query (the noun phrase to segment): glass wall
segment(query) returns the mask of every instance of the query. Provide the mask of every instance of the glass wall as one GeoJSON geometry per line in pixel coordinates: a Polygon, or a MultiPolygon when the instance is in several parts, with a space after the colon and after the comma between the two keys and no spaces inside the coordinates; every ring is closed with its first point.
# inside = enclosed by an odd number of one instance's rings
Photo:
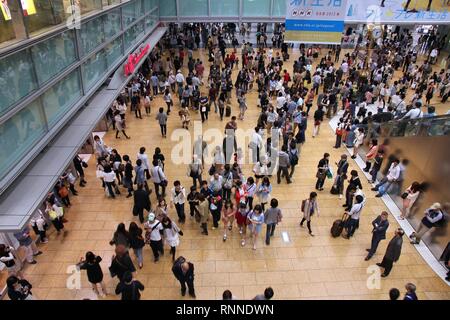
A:
{"type": "Polygon", "coordinates": [[[208,16],[208,1],[206,0],[181,0],[183,1],[179,1],[180,15],[183,16],[195,17],[202,16],[208,16]]]}
{"type": "Polygon", "coordinates": [[[0,114],[7,110],[10,106],[36,89],[37,89],[37,82],[35,78],[29,52],[27,49],[15,53],[0,60],[0,114]]]}
{"type": "Polygon", "coordinates": [[[0,0],[0,47],[8,45],[12,43],[26,38],[26,32],[23,24],[23,20],[17,0],[0,0]]]}
{"type": "Polygon", "coordinates": [[[210,2],[211,8],[211,16],[239,16],[239,0],[223,0],[221,1],[212,1],[210,2]]]}
{"type": "Polygon", "coordinates": [[[122,56],[122,37],[119,37],[111,43],[105,48],[107,64],[109,68],[110,67],[113,66],[116,61],[122,56]]]}
{"type": "Polygon", "coordinates": [[[126,31],[124,35],[125,47],[125,51],[129,50],[131,46],[135,44],[143,34],[144,32],[144,21],[143,23],[142,21],[132,27],[127,31],[126,31]]]}
{"type": "Polygon", "coordinates": [[[114,36],[118,33],[119,33],[121,29],[120,14],[120,10],[116,9],[102,16],[104,28],[105,38],[110,38],[114,36]]]}
{"type": "Polygon", "coordinates": [[[4,123],[0,125],[0,151],[0,174],[2,176],[22,157],[24,153],[28,152],[32,146],[44,136],[46,129],[45,123],[42,117],[39,100],[22,110],[4,123]]]}
{"type": "Polygon", "coordinates": [[[98,17],[98,18],[91,20],[88,22],[81,25],[80,33],[81,45],[81,51],[83,55],[87,55],[89,53],[101,44],[105,39],[104,35],[103,26],[103,17],[98,17]]]}
{"type": "Polygon", "coordinates": [[[132,2],[124,6],[122,9],[123,20],[124,26],[127,26],[131,24],[135,21],[136,21],[137,17],[136,1],[132,1],[132,2]]]}
{"type": "Polygon", "coordinates": [[[271,0],[242,0],[243,2],[243,16],[252,17],[266,17],[270,16],[270,4],[271,0]]]}
{"type": "Polygon", "coordinates": [[[44,83],[56,75],[74,62],[76,61],[76,52],[75,48],[74,35],[73,31],[67,31],[47,40],[34,45],[31,49],[32,56],[36,67],[36,73],[39,84],[44,83]]]}
{"type": "Polygon", "coordinates": [[[89,13],[93,11],[100,10],[102,9],[102,0],[75,0],[74,3],[79,3],[81,12],[81,14],[85,14],[89,13]]]}
{"type": "MultiPolygon", "coordinates": [[[[24,13],[25,24],[30,35],[36,34],[40,32],[47,31],[50,27],[58,25],[64,23],[71,13],[70,12],[70,8],[71,4],[70,0],[28,0],[29,9],[26,15],[24,13]],[[69,9],[69,13],[67,13],[67,9],[69,9]]],[[[82,3],[85,0],[81,0],[82,3]]]]}
{"type": "Polygon", "coordinates": [[[75,103],[82,95],[82,93],[79,78],[78,70],[76,70],[56,85],[50,89],[42,96],[42,100],[49,127],[53,125],[64,116],[64,115],[75,103]]]}
{"type": "Polygon", "coordinates": [[[173,17],[177,16],[176,0],[159,0],[159,4],[160,16],[167,17],[173,17]]]}
{"type": "Polygon", "coordinates": [[[85,89],[87,91],[93,87],[96,82],[103,76],[107,68],[106,55],[104,50],[101,50],[90,58],[82,66],[82,70],[85,89]]]}
{"type": "Polygon", "coordinates": [[[158,16],[154,15],[150,15],[145,18],[145,27],[147,31],[151,30],[154,27],[158,20],[158,16]]]}
{"type": "Polygon", "coordinates": [[[273,2],[272,15],[275,17],[285,17],[287,8],[286,7],[286,0],[273,0],[273,2]]]}

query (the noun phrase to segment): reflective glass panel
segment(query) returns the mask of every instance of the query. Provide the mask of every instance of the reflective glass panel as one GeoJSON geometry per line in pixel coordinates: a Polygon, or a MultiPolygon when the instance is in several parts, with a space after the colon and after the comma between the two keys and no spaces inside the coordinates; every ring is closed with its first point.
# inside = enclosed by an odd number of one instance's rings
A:
{"type": "Polygon", "coordinates": [[[239,0],[223,0],[221,1],[212,1],[210,2],[211,6],[211,15],[214,16],[238,16],[239,14],[239,0]]]}
{"type": "Polygon", "coordinates": [[[92,51],[102,43],[105,39],[104,35],[103,26],[103,19],[104,18],[100,17],[93,20],[88,21],[88,22],[81,25],[80,33],[81,45],[81,50],[83,55],[86,55],[92,51]]]}
{"type": "Polygon", "coordinates": [[[243,16],[250,17],[255,17],[253,16],[262,17],[269,17],[270,15],[270,0],[243,0],[243,16]]]}
{"type": "Polygon", "coordinates": [[[82,65],[83,79],[86,90],[91,89],[96,83],[105,73],[107,68],[105,52],[102,50],[96,54],[87,60],[88,61],[82,65]]]}
{"type": "Polygon", "coordinates": [[[206,0],[181,0],[183,1],[179,1],[180,11],[179,15],[182,16],[196,17],[201,16],[208,16],[208,1],[206,0]]]}

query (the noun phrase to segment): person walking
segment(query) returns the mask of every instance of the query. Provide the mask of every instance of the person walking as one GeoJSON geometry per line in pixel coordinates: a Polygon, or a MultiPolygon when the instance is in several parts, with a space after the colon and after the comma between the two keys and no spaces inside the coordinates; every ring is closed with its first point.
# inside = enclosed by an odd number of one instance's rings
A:
{"type": "Polygon", "coordinates": [[[316,174],[317,181],[315,186],[316,190],[323,191],[323,188],[326,177],[327,172],[329,169],[329,161],[330,155],[329,153],[325,153],[323,157],[319,162],[317,166],[318,170],[316,174]]]}
{"type": "Polygon", "coordinates": [[[270,208],[265,211],[264,214],[264,222],[267,226],[266,233],[265,241],[266,245],[270,245],[270,238],[273,237],[275,231],[276,225],[282,221],[282,213],[280,209],[278,207],[279,204],[277,198],[272,198],[270,204],[270,208]]]}
{"type": "Polygon", "coordinates": [[[153,164],[153,168],[151,169],[151,173],[150,175],[153,181],[155,188],[156,195],[158,198],[161,197],[165,197],[167,184],[167,179],[165,174],[159,164],[158,160],[154,159],[152,163],[153,164]],[[161,194],[160,192],[160,187],[162,190],[161,194]]]}
{"type": "Polygon", "coordinates": [[[224,225],[224,230],[223,241],[225,242],[227,239],[227,230],[231,231],[232,230],[232,226],[235,218],[236,210],[232,201],[230,200],[226,200],[223,206],[222,211],[222,221],[224,225]]]}
{"type": "Polygon", "coordinates": [[[403,237],[404,233],[403,229],[398,228],[395,233],[394,237],[390,241],[387,247],[386,252],[381,263],[377,263],[376,265],[384,269],[384,271],[381,275],[381,277],[387,277],[391,271],[394,262],[397,262],[400,258],[403,241],[403,237]]]}
{"type": "Polygon", "coordinates": [[[129,198],[133,196],[133,190],[134,192],[133,183],[133,166],[131,161],[128,155],[123,155],[123,159],[125,163],[124,168],[124,175],[122,183],[124,188],[126,188],[128,192],[128,194],[125,198],[129,198]]]}
{"type": "Polygon", "coordinates": [[[281,182],[281,178],[282,176],[286,178],[286,180],[287,184],[291,184],[292,182],[290,177],[289,170],[288,170],[291,165],[289,156],[287,152],[287,146],[283,145],[280,152],[278,154],[278,164],[277,179],[277,183],[280,184],[281,182]]]}
{"type": "Polygon", "coordinates": [[[179,244],[180,243],[179,238],[179,236],[183,236],[183,233],[181,229],[167,216],[165,216],[162,220],[164,238],[166,243],[170,246],[170,253],[172,256],[172,261],[175,261],[176,248],[179,244]]]}
{"type": "Polygon", "coordinates": [[[204,235],[208,235],[207,225],[209,216],[209,202],[204,193],[199,193],[198,198],[198,203],[197,209],[201,218],[200,217],[200,222],[202,231],[201,234],[204,235]]]}
{"type": "Polygon", "coordinates": [[[262,214],[262,209],[260,205],[256,205],[252,211],[248,215],[249,225],[249,229],[252,236],[253,248],[253,250],[256,250],[257,246],[258,237],[262,230],[262,227],[264,223],[264,214],[262,214]]]}
{"type": "Polygon", "coordinates": [[[387,211],[383,211],[376,219],[372,221],[373,230],[372,231],[372,236],[371,245],[370,249],[365,250],[369,253],[368,254],[365,259],[365,261],[367,261],[371,259],[371,258],[375,253],[377,249],[379,244],[382,240],[386,239],[386,232],[389,226],[388,215],[387,211]]]}
{"type": "Polygon", "coordinates": [[[260,204],[262,208],[263,211],[265,207],[265,206],[270,200],[271,196],[272,188],[269,178],[266,176],[264,176],[261,183],[258,185],[256,193],[257,196],[260,204]]]}
{"type": "Polygon", "coordinates": [[[19,243],[20,246],[24,248],[25,256],[25,260],[30,264],[36,264],[37,262],[34,258],[34,257],[42,254],[42,251],[39,251],[30,235],[31,229],[27,226],[25,226],[22,230],[13,234],[16,239],[19,243]]]}
{"type": "Polygon", "coordinates": [[[117,295],[121,294],[121,301],[135,301],[140,300],[141,296],[140,292],[144,290],[144,285],[140,281],[133,279],[133,276],[131,272],[128,271],[124,273],[123,277],[120,282],[116,287],[115,292],[117,295]]]}
{"type": "Polygon", "coordinates": [[[194,264],[188,261],[183,257],[178,257],[172,266],[172,271],[176,279],[180,282],[181,288],[181,295],[185,297],[186,291],[186,286],[187,284],[189,294],[192,298],[196,298],[194,284],[194,264]]]}
{"type": "Polygon", "coordinates": [[[126,139],[130,139],[130,137],[126,134],[125,129],[125,120],[123,119],[122,118],[119,111],[115,111],[114,114],[114,118],[116,130],[116,139],[120,139],[119,135],[120,131],[126,138],[126,139]]]}
{"type": "Polygon", "coordinates": [[[350,210],[345,212],[349,217],[348,221],[346,222],[346,226],[347,234],[343,236],[346,239],[350,239],[359,225],[359,221],[362,210],[364,206],[364,197],[361,195],[357,195],[355,198],[356,202],[351,208],[350,210]]]}
{"type": "Polygon", "coordinates": [[[315,112],[313,118],[314,116],[314,124],[313,135],[312,137],[314,138],[319,135],[320,127],[321,123],[323,122],[324,116],[325,114],[321,105],[319,105],[317,110],[315,112]]]}
{"type": "Polygon", "coordinates": [[[117,245],[115,249],[115,253],[111,259],[111,264],[109,268],[112,277],[117,276],[120,282],[124,278],[124,274],[128,271],[133,274],[137,271],[129,255],[127,248],[123,245],[117,245]]]}
{"type": "Polygon", "coordinates": [[[194,153],[192,162],[188,167],[188,176],[192,178],[194,187],[197,188],[197,180],[199,184],[201,187],[203,167],[202,163],[203,162],[199,159],[197,154],[195,154],[194,153]]]}
{"type": "Polygon", "coordinates": [[[129,240],[130,248],[133,249],[135,256],[137,257],[138,263],[139,268],[142,269],[143,265],[143,249],[145,245],[145,241],[143,237],[143,231],[135,222],[131,222],[129,226],[129,240]]]}
{"type": "Polygon", "coordinates": [[[114,245],[116,246],[121,245],[128,249],[130,246],[130,236],[128,231],[127,231],[124,223],[120,223],[117,227],[116,231],[115,231],[112,239],[109,243],[110,245],[114,245]]]}
{"type": "Polygon", "coordinates": [[[364,139],[364,130],[363,128],[359,128],[355,130],[355,138],[353,148],[353,154],[351,157],[352,159],[356,159],[358,152],[360,146],[363,145],[364,139]]]}
{"type": "Polygon", "coordinates": [[[186,219],[185,212],[186,193],[185,189],[181,184],[178,180],[174,182],[174,186],[171,191],[171,197],[170,206],[172,209],[174,205],[176,210],[179,219],[178,220],[179,223],[184,224],[186,219]]]}
{"type": "Polygon", "coordinates": [[[89,283],[91,284],[92,288],[97,295],[104,297],[108,294],[107,291],[106,286],[103,280],[104,276],[101,268],[100,263],[103,259],[101,257],[96,255],[93,252],[89,251],[85,253],[85,259],[81,258],[76,267],[80,270],[86,270],[89,283]],[[99,284],[103,292],[100,293],[98,289],[99,284]]]}
{"type": "Polygon", "coordinates": [[[145,238],[145,242],[150,245],[154,256],[154,261],[155,263],[159,261],[160,254],[163,255],[164,251],[161,234],[160,231],[163,231],[163,226],[160,221],[157,220],[154,213],[149,213],[148,220],[144,226],[146,231],[145,238]]]}
{"type": "Polygon", "coordinates": [[[166,112],[164,112],[164,108],[159,108],[159,111],[157,115],[156,114],[156,119],[158,122],[159,123],[162,137],[165,138],[167,137],[167,124],[168,116],[166,112]]]}
{"type": "Polygon", "coordinates": [[[73,162],[74,166],[80,178],[80,184],[79,182],[80,187],[84,187],[87,183],[85,179],[84,170],[84,168],[87,168],[88,164],[78,155],[77,154],[73,160],[73,162]]]}
{"type": "Polygon", "coordinates": [[[302,206],[301,210],[303,213],[303,217],[300,223],[301,228],[306,220],[307,226],[310,236],[314,236],[314,235],[311,228],[311,218],[316,212],[318,217],[319,215],[319,208],[317,198],[317,193],[315,192],[311,192],[308,199],[302,201],[302,206]]]}
{"type": "Polygon", "coordinates": [[[271,287],[267,287],[269,288],[266,288],[263,294],[256,295],[252,300],[270,300],[274,296],[274,292],[272,288],[271,287]]]}

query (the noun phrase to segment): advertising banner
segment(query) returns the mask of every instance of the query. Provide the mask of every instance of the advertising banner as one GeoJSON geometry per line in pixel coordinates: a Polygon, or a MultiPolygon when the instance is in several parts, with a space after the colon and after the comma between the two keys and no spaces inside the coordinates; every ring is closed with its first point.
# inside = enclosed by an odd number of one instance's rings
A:
{"type": "Polygon", "coordinates": [[[441,24],[450,22],[450,17],[449,13],[450,7],[450,1],[446,0],[347,0],[347,8],[345,18],[345,23],[368,23],[391,24],[441,24]]]}
{"type": "Polygon", "coordinates": [[[324,44],[340,44],[344,27],[344,19],[346,14],[347,0],[287,0],[286,29],[285,38],[285,42],[324,44]]]}

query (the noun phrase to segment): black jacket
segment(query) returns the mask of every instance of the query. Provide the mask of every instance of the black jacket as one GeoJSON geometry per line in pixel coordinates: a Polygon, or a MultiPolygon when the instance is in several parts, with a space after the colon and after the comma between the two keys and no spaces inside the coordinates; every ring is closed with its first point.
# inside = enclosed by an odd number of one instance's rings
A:
{"type": "Polygon", "coordinates": [[[194,266],[193,264],[189,262],[189,270],[185,273],[184,274],[181,268],[181,265],[175,265],[172,269],[172,271],[175,277],[181,282],[193,282],[194,280],[194,266]]]}
{"type": "Polygon", "coordinates": [[[17,291],[11,288],[8,288],[8,295],[11,301],[12,300],[24,300],[29,296],[27,295],[32,294],[30,290],[32,289],[32,285],[27,281],[23,279],[18,281],[22,288],[28,288],[28,293],[25,293],[27,292],[21,290],[17,291]]]}
{"type": "Polygon", "coordinates": [[[400,236],[396,235],[389,243],[384,257],[395,262],[398,261],[399,257],[400,257],[403,240],[404,239],[400,236]]]}
{"type": "Polygon", "coordinates": [[[118,294],[122,294],[121,300],[140,300],[141,294],[140,296],[140,291],[144,291],[144,285],[140,282],[136,280],[133,280],[130,285],[124,282],[120,282],[117,286],[115,292],[118,296],[118,294]]]}
{"type": "Polygon", "coordinates": [[[347,174],[348,169],[349,165],[347,160],[340,160],[338,164],[337,174],[342,176],[347,174]]]}
{"type": "Polygon", "coordinates": [[[150,211],[151,204],[149,195],[150,196],[148,192],[144,190],[136,190],[134,193],[134,209],[140,210],[145,209],[148,211],[150,211]]]}
{"type": "Polygon", "coordinates": [[[128,253],[127,252],[124,256],[120,257],[117,256],[112,260],[111,265],[109,268],[112,277],[116,276],[116,274],[120,281],[121,279],[122,281],[123,276],[126,271],[135,272],[136,270],[132,261],[128,253]]]}
{"type": "Polygon", "coordinates": [[[389,224],[388,220],[384,220],[384,221],[381,220],[381,216],[378,216],[374,221],[373,219],[372,224],[374,228],[372,232],[373,232],[373,237],[376,237],[380,239],[386,239],[386,232],[389,226],[389,224]]]}

